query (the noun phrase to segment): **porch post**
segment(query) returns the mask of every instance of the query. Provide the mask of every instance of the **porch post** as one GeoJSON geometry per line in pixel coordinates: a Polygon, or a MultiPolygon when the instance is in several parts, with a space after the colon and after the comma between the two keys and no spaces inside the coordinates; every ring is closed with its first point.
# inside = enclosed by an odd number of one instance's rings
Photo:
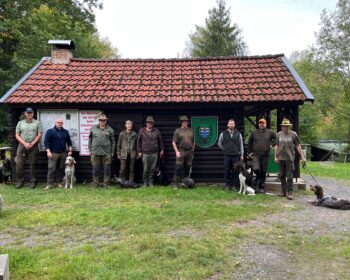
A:
{"type": "MultiPolygon", "coordinates": [[[[295,131],[298,135],[300,138],[299,131],[300,131],[299,126],[299,107],[300,106],[296,105],[292,107],[292,117],[293,131],[295,131]]],[[[300,156],[296,150],[295,162],[294,163],[295,167],[294,178],[300,178],[300,156]]]]}

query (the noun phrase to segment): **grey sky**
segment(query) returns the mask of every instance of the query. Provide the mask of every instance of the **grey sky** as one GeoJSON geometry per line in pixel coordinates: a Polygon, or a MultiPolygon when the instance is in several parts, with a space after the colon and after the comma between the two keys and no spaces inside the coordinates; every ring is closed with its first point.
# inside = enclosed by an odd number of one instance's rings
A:
{"type": "MultiPolygon", "coordinates": [[[[118,48],[124,58],[172,58],[183,52],[189,33],[195,31],[195,25],[204,25],[205,19],[208,15],[208,10],[216,6],[216,0],[104,0],[104,9],[96,12],[96,20],[99,33],[104,37],[109,37],[113,45],[118,48]]],[[[293,50],[303,50],[315,42],[315,32],[319,30],[320,15],[323,9],[334,10],[337,0],[230,0],[226,0],[227,7],[231,7],[231,20],[241,28],[243,37],[249,48],[249,55],[258,55],[283,53],[289,57],[293,50]]]]}

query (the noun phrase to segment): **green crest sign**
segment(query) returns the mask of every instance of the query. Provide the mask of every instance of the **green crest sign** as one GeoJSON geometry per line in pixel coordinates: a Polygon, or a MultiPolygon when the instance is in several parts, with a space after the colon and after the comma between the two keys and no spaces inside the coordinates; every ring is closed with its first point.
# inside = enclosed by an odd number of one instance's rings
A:
{"type": "Polygon", "coordinates": [[[191,126],[194,132],[194,134],[195,144],[202,148],[206,148],[210,147],[214,145],[217,139],[218,135],[218,120],[217,116],[210,116],[208,117],[192,117],[191,120],[191,126]]]}

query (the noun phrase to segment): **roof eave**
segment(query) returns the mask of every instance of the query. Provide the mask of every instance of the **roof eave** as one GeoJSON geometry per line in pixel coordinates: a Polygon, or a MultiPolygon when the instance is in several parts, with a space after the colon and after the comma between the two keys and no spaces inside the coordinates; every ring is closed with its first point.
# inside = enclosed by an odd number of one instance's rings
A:
{"type": "Polygon", "coordinates": [[[49,59],[49,57],[43,57],[40,61],[25,74],[18,82],[1,97],[0,102],[1,103],[6,103],[6,99],[15,91],[30,77],[32,73],[38,69],[43,62],[49,59]]]}
{"type": "Polygon", "coordinates": [[[307,99],[306,101],[309,101],[314,102],[315,98],[314,97],[301,78],[297,72],[289,61],[286,57],[287,56],[282,56],[281,58],[297,82],[301,89],[305,95],[307,99]]]}

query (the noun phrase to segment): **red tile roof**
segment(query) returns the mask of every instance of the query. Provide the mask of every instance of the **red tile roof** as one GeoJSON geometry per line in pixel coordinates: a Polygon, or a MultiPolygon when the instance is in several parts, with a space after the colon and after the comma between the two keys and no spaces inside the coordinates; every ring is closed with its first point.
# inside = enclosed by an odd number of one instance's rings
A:
{"type": "Polygon", "coordinates": [[[309,99],[292,70],[283,55],[231,58],[179,59],[94,60],[84,59],[72,59],[68,65],[50,63],[50,59],[44,59],[28,78],[14,88],[9,95],[4,97],[2,101],[7,103],[126,103],[201,102],[250,102],[273,101],[304,101],[309,99]]]}

